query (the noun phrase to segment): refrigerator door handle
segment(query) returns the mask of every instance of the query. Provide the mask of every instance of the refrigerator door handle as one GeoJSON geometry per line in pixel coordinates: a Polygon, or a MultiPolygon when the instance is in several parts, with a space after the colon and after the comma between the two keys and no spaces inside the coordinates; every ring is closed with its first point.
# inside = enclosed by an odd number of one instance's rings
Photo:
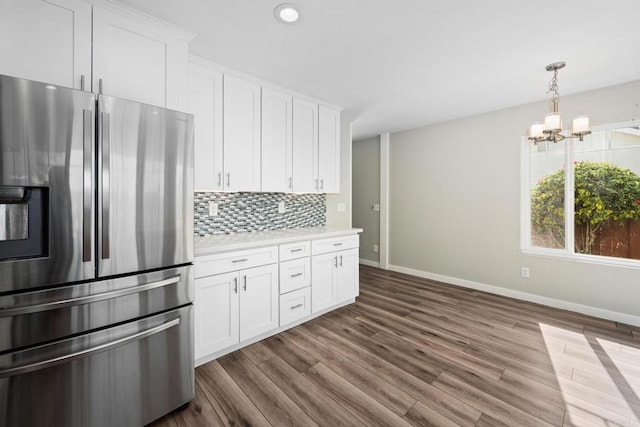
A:
{"type": "Polygon", "coordinates": [[[101,226],[102,252],[101,259],[110,259],[110,170],[110,115],[105,112],[101,112],[101,124],[102,168],[102,215],[101,226]]]}
{"type": "Polygon", "coordinates": [[[90,356],[94,354],[106,351],[119,346],[151,336],[176,326],[180,324],[180,317],[154,327],[145,330],[113,341],[92,347],[68,354],[29,364],[5,369],[0,369],[0,378],[5,378],[43,369],[90,356]]]}
{"type": "Polygon", "coordinates": [[[181,279],[180,274],[166,279],[145,284],[102,293],[94,295],[89,295],[72,298],[63,299],[45,303],[25,306],[11,307],[0,307],[0,318],[27,314],[62,308],[116,298],[132,294],[139,293],[174,284],[179,283],[181,279]]]}
{"type": "Polygon", "coordinates": [[[91,219],[92,211],[93,181],[93,112],[90,110],[83,110],[83,150],[84,154],[83,159],[83,235],[82,239],[83,245],[83,262],[90,262],[92,259],[93,246],[92,248],[92,223],[91,219]]]}

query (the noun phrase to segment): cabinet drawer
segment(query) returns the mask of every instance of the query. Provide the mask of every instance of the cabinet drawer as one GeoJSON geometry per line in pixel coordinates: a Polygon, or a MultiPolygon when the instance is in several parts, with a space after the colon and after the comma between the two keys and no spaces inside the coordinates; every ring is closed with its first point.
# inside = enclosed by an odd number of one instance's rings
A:
{"type": "Polygon", "coordinates": [[[311,276],[310,257],[298,259],[280,263],[280,294],[282,294],[311,285],[311,276]]]}
{"type": "Polygon", "coordinates": [[[310,241],[303,241],[299,242],[291,243],[287,244],[283,244],[279,246],[279,256],[280,261],[285,261],[305,257],[310,255],[311,244],[310,241]]]}
{"type": "Polygon", "coordinates": [[[305,317],[311,314],[311,296],[310,287],[306,287],[280,296],[280,326],[282,326],[305,317]]]}
{"type": "Polygon", "coordinates": [[[240,251],[228,252],[196,258],[195,265],[195,276],[196,278],[249,268],[278,262],[278,246],[271,246],[260,248],[240,251]]]}
{"type": "Polygon", "coordinates": [[[316,255],[347,249],[355,248],[359,247],[359,237],[356,233],[355,235],[350,235],[332,238],[315,240],[312,241],[312,255],[316,255]]]}

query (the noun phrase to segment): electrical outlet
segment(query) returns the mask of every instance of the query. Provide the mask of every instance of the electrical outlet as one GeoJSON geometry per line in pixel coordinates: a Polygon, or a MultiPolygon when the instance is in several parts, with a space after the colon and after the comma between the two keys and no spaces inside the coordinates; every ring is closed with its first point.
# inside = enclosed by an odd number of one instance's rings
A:
{"type": "Polygon", "coordinates": [[[284,213],[286,212],[285,203],[284,201],[280,201],[278,205],[278,213],[284,213]]]}
{"type": "Polygon", "coordinates": [[[211,201],[209,201],[209,216],[218,216],[218,203],[211,201]]]}
{"type": "Polygon", "coordinates": [[[528,267],[522,267],[521,272],[521,276],[524,278],[529,278],[530,276],[530,271],[528,267]]]}
{"type": "Polygon", "coordinates": [[[379,249],[378,245],[376,244],[374,244],[373,247],[373,251],[374,253],[378,253],[379,249]]]}
{"type": "Polygon", "coordinates": [[[375,212],[379,212],[380,210],[380,204],[373,204],[372,206],[372,210],[375,212]]]}

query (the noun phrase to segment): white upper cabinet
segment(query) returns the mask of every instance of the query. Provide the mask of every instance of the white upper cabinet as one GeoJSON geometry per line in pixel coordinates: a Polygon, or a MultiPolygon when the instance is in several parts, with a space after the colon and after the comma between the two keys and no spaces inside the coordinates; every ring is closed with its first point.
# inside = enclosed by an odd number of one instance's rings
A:
{"type": "Polygon", "coordinates": [[[195,115],[195,190],[200,191],[245,191],[315,193],[336,193],[340,191],[340,110],[322,105],[315,101],[297,96],[285,89],[263,86],[253,78],[227,74],[225,68],[203,59],[191,56],[189,72],[188,111],[195,115]]]}
{"type": "Polygon", "coordinates": [[[318,192],[318,165],[317,161],[318,145],[318,104],[296,98],[293,98],[293,192],[318,192]]]}
{"type": "Polygon", "coordinates": [[[261,134],[262,140],[262,174],[261,187],[263,192],[292,192],[293,155],[292,144],[292,96],[286,93],[263,87],[262,92],[262,130],[261,134]]]}
{"type": "Polygon", "coordinates": [[[194,191],[223,191],[223,134],[222,130],[223,116],[223,77],[222,73],[198,62],[193,57],[189,65],[188,106],[187,111],[194,114],[194,191]]]}
{"type": "Polygon", "coordinates": [[[260,85],[240,78],[224,75],[223,118],[224,162],[224,188],[229,191],[261,191],[260,177],[261,158],[260,145],[261,140],[260,135],[260,85]]]}
{"type": "Polygon", "coordinates": [[[1,0],[0,8],[0,73],[72,88],[81,89],[81,80],[84,75],[86,89],[91,90],[91,5],[79,0],[1,0]]]}
{"type": "Polygon", "coordinates": [[[104,94],[173,109],[182,110],[186,108],[185,96],[181,96],[182,80],[187,81],[188,42],[182,39],[172,30],[143,18],[113,11],[94,6],[93,13],[93,92],[100,92],[100,81],[104,94]]]}
{"type": "Polygon", "coordinates": [[[188,42],[193,35],[146,16],[107,2],[98,6],[79,0],[0,0],[0,26],[2,33],[0,40],[0,73],[98,93],[101,79],[104,94],[183,111],[186,107],[188,56],[188,42]]]}
{"type": "Polygon", "coordinates": [[[319,192],[326,193],[338,193],[340,190],[340,112],[320,105],[319,109],[318,130],[319,128],[318,151],[318,168],[319,192]]]}

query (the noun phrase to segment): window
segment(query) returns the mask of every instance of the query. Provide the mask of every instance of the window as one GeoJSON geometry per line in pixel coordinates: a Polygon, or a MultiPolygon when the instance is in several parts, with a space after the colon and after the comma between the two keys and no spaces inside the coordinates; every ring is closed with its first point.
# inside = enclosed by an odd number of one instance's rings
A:
{"type": "Polygon", "coordinates": [[[522,204],[523,212],[522,239],[524,250],[536,253],[575,257],[586,257],[592,261],[607,262],[621,261],[640,266],[640,126],[630,125],[598,130],[584,137],[584,141],[566,139],[558,143],[542,142],[535,145],[528,141],[523,142],[523,196],[522,204]]]}

